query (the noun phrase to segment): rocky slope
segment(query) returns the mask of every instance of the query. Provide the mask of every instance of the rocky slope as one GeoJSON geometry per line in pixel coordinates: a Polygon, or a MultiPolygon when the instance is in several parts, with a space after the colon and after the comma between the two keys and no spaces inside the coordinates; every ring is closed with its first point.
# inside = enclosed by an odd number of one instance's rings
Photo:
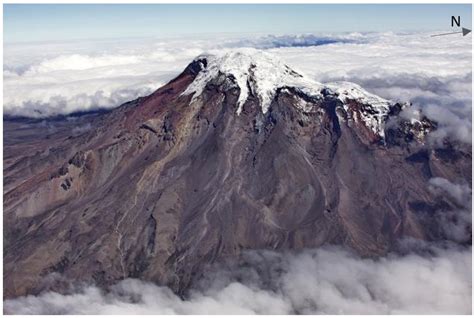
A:
{"type": "Polygon", "coordinates": [[[471,153],[468,147],[433,148],[427,145],[426,137],[437,125],[421,115],[422,120],[407,120],[398,114],[410,105],[395,104],[373,95],[352,83],[317,83],[296,72],[279,60],[260,50],[231,51],[221,56],[204,55],[197,57],[179,76],[151,95],[128,103],[106,114],[81,116],[77,119],[39,122],[4,121],[4,296],[11,297],[38,292],[47,288],[61,288],[57,273],[63,282],[70,280],[93,282],[105,286],[125,277],[137,277],[170,286],[182,294],[207,263],[237,256],[243,249],[299,249],[331,244],[345,245],[365,256],[381,255],[392,249],[398,238],[409,237],[430,240],[446,239],[434,216],[435,211],[456,207],[456,201],[432,193],[428,182],[431,177],[471,181],[471,153]]]}

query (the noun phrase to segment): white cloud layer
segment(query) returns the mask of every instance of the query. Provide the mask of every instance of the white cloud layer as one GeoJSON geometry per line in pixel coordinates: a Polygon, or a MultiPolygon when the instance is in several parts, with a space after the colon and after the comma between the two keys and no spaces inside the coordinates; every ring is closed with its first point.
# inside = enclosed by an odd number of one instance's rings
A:
{"type": "Polygon", "coordinates": [[[66,295],[51,292],[4,301],[4,313],[27,314],[296,314],[471,314],[471,249],[467,250],[431,248],[424,255],[410,254],[403,256],[390,255],[379,259],[362,259],[343,249],[329,247],[295,253],[253,252],[246,254],[242,263],[213,270],[195,286],[184,300],[172,293],[168,288],[134,279],[127,279],[113,286],[108,292],[93,286],[84,287],[73,293],[66,295]]]}
{"type": "Polygon", "coordinates": [[[472,83],[471,42],[468,37],[457,36],[432,38],[427,33],[409,34],[375,33],[363,34],[353,33],[334,35],[262,36],[228,37],[230,36],[173,39],[131,39],[84,42],[26,44],[6,44],[4,50],[4,112],[13,115],[42,116],[94,109],[115,107],[127,101],[152,92],[178,74],[196,56],[204,52],[240,47],[255,47],[268,50],[278,55],[290,65],[318,81],[346,80],[356,82],[375,94],[397,101],[410,101],[430,117],[440,123],[440,129],[432,136],[438,140],[448,136],[471,144],[472,83]]]}

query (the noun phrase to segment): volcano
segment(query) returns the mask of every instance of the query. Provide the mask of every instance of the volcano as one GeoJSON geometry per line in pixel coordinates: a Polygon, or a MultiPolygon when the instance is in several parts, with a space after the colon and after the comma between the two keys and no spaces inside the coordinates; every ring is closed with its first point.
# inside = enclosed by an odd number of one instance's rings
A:
{"type": "Polygon", "coordinates": [[[280,250],[314,248],[327,244],[344,245],[363,256],[381,256],[394,249],[399,239],[445,240],[446,236],[435,216],[438,211],[456,207],[456,200],[430,191],[429,180],[434,177],[471,182],[471,149],[448,142],[442,147],[429,144],[430,134],[438,125],[420,113],[417,120],[403,115],[410,104],[395,103],[369,93],[356,84],[346,82],[318,83],[298,72],[267,52],[249,49],[224,52],[220,55],[201,55],[191,62],[181,74],[149,96],[129,102],[107,113],[82,115],[74,118],[4,120],[4,296],[9,297],[38,293],[47,288],[61,289],[61,283],[51,278],[60,276],[62,280],[87,282],[107,286],[127,277],[134,277],[169,286],[178,293],[183,293],[208,264],[235,257],[245,250],[258,249],[280,250]]]}

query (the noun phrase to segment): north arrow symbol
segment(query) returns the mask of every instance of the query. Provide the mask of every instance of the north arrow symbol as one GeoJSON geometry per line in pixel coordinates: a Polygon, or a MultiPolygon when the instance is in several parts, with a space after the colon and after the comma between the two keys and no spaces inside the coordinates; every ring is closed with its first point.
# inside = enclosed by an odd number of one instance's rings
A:
{"type": "Polygon", "coordinates": [[[471,32],[471,30],[466,28],[462,28],[462,31],[446,33],[441,34],[431,35],[431,37],[442,36],[446,35],[457,34],[462,33],[464,37],[465,36],[471,32]]]}

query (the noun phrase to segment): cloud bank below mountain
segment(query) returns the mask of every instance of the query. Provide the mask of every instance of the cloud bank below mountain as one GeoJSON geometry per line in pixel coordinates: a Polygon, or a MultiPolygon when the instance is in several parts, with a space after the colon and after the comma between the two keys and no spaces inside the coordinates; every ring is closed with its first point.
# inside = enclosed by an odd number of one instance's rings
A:
{"type": "Polygon", "coordinates": [[[411,253],[403,256],[391,255],[378,259],[363,259],[345,250],[333,247],[291,253],[282,253],[263,251],[246,253],[240,262],[224,265],[209,271],[207,276],[201,279],[183,300],[174,294],[168,288],[134,279],[127,279],[113,286],[107,291],[94,286],[77,287],[75,292],[65,295],[47,291],[39,296],[30,296],[4,301],[4,313],[27,314],[296,314],[471,314],[471,249],[466,250],[456,248],[444,249],[432,247],[420,254],[411,253]]]}

